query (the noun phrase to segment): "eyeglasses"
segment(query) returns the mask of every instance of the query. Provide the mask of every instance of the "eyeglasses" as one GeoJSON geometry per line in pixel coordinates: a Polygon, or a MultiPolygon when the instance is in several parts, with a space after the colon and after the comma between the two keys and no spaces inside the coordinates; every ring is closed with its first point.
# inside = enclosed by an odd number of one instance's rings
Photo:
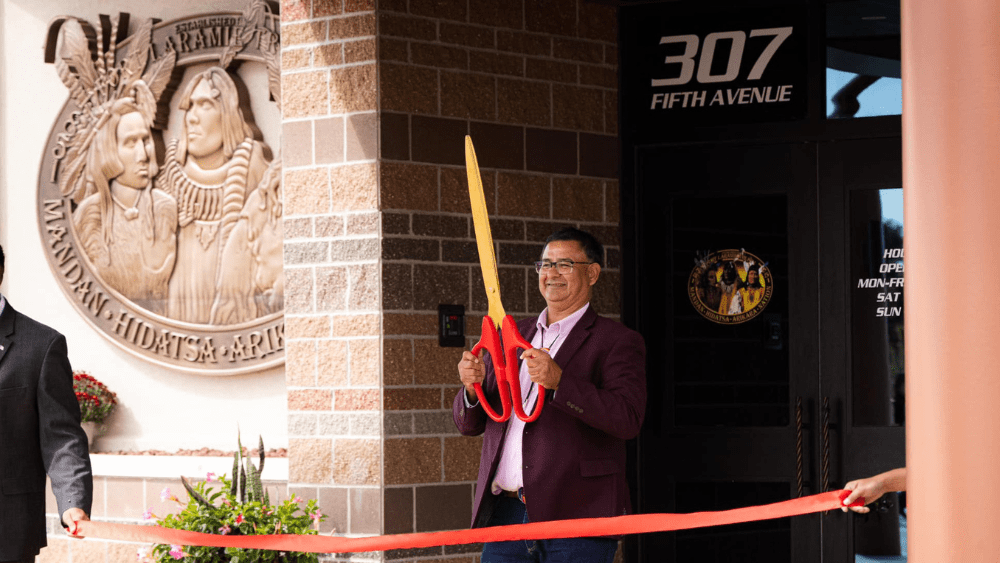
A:
{"type": "Polygon", "coordinates": [[[549,272],[554,267],[556,268],[557,272],[564,275],[569,274],[573,271],[574,265],[587,265],[596,263],[594,262],[578,262],[568,259],[564,259],[556,262],[546,260],[542,261],[536,261],[534,264],[536,272],[540,274],[544,272],[549,272]]]}

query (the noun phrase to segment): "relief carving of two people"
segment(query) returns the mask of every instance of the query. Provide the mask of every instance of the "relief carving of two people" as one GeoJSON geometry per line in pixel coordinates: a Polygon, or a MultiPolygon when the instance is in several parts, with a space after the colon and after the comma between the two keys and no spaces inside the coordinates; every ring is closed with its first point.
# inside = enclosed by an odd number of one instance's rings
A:
{"type": "Polygon", "coordinates": [[[202,324],[225,325],[248,321],[283,309],[282,220],[279,161],[268,162],[263,143],[254,139],[252,130],[242,115],[236,83],[223,68],[212,67],[192,77],[181,94],[179,109],[184,112],[182,136],[169,142],[162,166],[157,165],[151,128],[156,104],[144,83],[137,81],[129,96],[114,101],[95,128],[95,134],[87,156],[88,194],[77,206],[73,217],[78,239],[101,279],[138,306],[178,321],[202,324]]]}

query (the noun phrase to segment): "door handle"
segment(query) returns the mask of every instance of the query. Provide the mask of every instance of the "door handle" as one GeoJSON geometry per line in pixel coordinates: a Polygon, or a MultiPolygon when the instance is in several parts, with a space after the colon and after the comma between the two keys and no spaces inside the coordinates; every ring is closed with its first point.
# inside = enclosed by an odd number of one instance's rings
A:
{"type": "Polygon", "coordinates": [[[796,474],[797,496],[801,498],[803,491],[803,454],[802,450],[803,434],[802,407],[802,397],[797,395],[795,405],[796,441],[796,474]]]}
{"type": "Polygon", "coordinates": [[[822,403],[822,425],[821,434],[822,446],[821,469],[821,493],[829,490],[830,449],[830,418],[829,397],[824,395],[822,403]]]}

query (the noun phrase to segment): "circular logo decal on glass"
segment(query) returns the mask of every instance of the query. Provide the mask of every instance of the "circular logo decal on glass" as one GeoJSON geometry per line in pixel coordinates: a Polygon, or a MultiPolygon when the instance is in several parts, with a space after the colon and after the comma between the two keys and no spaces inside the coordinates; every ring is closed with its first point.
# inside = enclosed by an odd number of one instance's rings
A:
{"type": "Polygon", "coordinates": [[[748,321],[762,312],[769,302],[773,291],[772,275],[766,263],[756,256],[744,250],[729,249],[714,252],[698,260],[690,275],[688,285],[688,294],[693,307],[704,317],[719,324],[738,324],[748,321]]]}

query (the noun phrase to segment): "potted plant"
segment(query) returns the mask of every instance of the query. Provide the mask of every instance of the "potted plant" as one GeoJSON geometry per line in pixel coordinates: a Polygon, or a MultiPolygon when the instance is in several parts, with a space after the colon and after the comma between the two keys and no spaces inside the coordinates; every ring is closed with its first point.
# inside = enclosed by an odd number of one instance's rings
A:
{"type": "MultiPolygon", "coordinates": [[[[192,484],[182,476],[181,481],[189,496],[186,506],[168,488],[161,491],[161,501],[169,501],[184,505],[182,512],[160,518],[150,510],[145,511],[144,518],[158,520],[159,525],[168,528],[223,535],[317,534],[319,522],[326,518],[319,510],[315,498],[306,502],[295,495],[279,504],[272,505],[260,477],[265,461],[263,441],[259,440],[259,467],[245,456],[239,440],[233,463],[233,478],[208,474],[205,480],[192,484]]],[[[317,563],[318,555],[314,553],[288,552],[249,549],[167,545],[158,544],[138,550],[139,563],[174,563],[179,560],[189,563],[317,563]]]]}
{"type": "Polygon", "coordinates": [[[117,397],[115,393],[110,391],[107,386],[85,371],[79,370],[73,372],[73,387],[81,412],[81,424],[87,435],[89,443],[92,447],[98,425],[103,424],[117,404],[117,397]]]}

